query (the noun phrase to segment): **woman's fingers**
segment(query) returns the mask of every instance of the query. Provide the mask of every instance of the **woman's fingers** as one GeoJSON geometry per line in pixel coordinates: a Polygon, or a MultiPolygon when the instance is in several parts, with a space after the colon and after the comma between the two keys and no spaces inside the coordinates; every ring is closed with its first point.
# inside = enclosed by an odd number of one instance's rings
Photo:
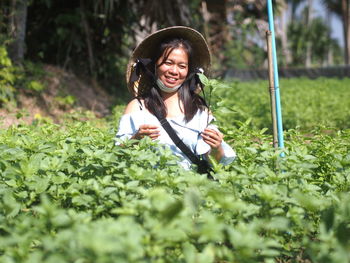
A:
{"type": "Polygon", "coordinates": [[[203,136],[203,140],[213,148],[216,148],[220,146],[221,144],[218,140],[205,136],[203,136]]]}
{"type": "Polygon", "coordinates": [[[220,132],[213,129],[206,128],[202,133],[203,140],[207,143],[213,148],[217,148],[221,145],[223,137],[223,134],[220,132]]]}
{"type": "Polygon", "coordinates": [[[138,138],[142,138],[146,136],[148,136],[153,140],[159,137],[160,133],[159,127],[155,125],[143,124],[145,125],[141,125],[138,131],[137,136],[138,138]]]}
{"type": "Polygon", "coordinates": [[[148,129],[156,129],[159,127],[157,125],[145,124],[141,125],[140,126],[140,130],[141,128],[148,129]]]}
{"type": "Polygon", "coordinates": [[[158,127],[153,125],[143,125],[141,126],[140,127],[140,133],[144,135],[148,135],[159,134],[160,131],[158,127]]]}
{"type": "Polygon", "coordinates": [[[149,136],[149,137],[153,140],[157,139],[160,135],[158,132],[157,134],[153,134],[149,136]]]}

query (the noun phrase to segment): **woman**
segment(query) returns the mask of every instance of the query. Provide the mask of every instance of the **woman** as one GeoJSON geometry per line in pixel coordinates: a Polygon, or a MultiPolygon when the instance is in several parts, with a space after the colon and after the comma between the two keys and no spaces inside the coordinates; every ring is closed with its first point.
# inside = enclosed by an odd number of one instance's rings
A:
{"type": "Polygon", "coordinates": [[[207,160],[209,153],[218,161],[228,165],[235,157],[235,152],[223,140],[223,136],[214,125],[208,125],[213,118],[209,111],[205,100],[199,94],[199,79],[197,74],[200,68],[208,71],[210,64],[210,53],[207,45],[202,35],[198,32],[188,27],[177,26],[160,30],[152,34],[143,40],[134,51],[128,65],[127,72],[127,81],[130,90],[135,97],[127,106],[120,122],[117,138],[140,139],[146,136],[163,144],[168,145],[174,154],[180,157],[180,163],[184,168],[189,169],[193,161],[175,141],[168,130],[164,128],[163,121],[165,119],[183,143],[197,156],[204,156],[207,160]]]}

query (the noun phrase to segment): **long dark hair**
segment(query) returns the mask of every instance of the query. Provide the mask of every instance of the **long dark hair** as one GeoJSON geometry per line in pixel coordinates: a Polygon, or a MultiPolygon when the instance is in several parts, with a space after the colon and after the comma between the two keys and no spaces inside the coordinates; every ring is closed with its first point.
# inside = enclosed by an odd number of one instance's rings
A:
{"type": "MultiPolygon", "coordinates": [[[[152,59],[152,64],[150,69],[156,74],[155,70],[156,64],[160,57],[164,54],[163,60],[159,66],[163,64],[167,59],[169,55],[174,49],[181,48],[187,53],[189,62],[188,67],[188,73],[187,77],[193,73],[195,69],[193,67],[193,51],[190,43],[186,40],[177,38],[173,38],[162,42],[158,51],[152,59]]],[[[190,122],[198,110],[204,110],[207,106],[205,100],[194,91],[196,90],[190,90],[189,80],[186,79],[182,86],[178,89],[179,94],[179,98],[182,103],[186,122],[190,122]]],[[[161,95],[160,90],[154,82],[146,92],[140,96],[144,99],[145,106],[152,114],[161,119],[165,118],[167,114],[167,110],[161,95]]]]}

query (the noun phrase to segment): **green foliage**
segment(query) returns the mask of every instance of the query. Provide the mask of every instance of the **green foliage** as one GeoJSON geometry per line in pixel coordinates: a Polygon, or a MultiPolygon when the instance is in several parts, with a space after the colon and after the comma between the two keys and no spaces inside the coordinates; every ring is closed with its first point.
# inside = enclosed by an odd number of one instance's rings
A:
{"type": "Polygon", "coordinates": [[[67,107],[72,106],[76,103],[76,99],[75,97],[71,95],[68,95],[63,97],[59,96],[55,97],[55,101],[62,107],[67,107]]]}
{"type": "Polygon", "coordinates": [[[27,55],[28,59],[37,62],[58,65],[64,68],[72,70],[77,73],[87,75],[99,80],[106,88],[111,93],[117,93],[124,90],[119,86],[124,86],[125,80],[124,74],[130,49],[134,44],[130,41],[133,23],[140,18],[134,15],[135,10],[131,8],[131,3],[127,1],[114,0],[108,1],[66,1],[60,2],[48,0],[32,1],[28,7],[28,12],[31,18],[27,22],[28,33],[26,39],[27,48],[31,51],[27,55]],[[114,87],[118,86],[118,90],[114,87]]]}
{"type": "MultiPolygon", "coordinates": [[[[303,78],[296,78],[292,79],[280,79],[280,89],[283,125],[285,129],[291,129],[298,127],[302,130],[310,130],[317,126],[324,125],[343,129],[350,128],[350,100],[348,99],[350,95],[350,79],[339,79],[321,78],[314,80],[303,78]]],[[[224,124],[230,123],[232,125],[244,122],[251,118],[250,126],[260,129],[272,127],[271,120],[270,100],[268,89],[269,85],[267,81],[249,82],[241,82],[236,81],[220,86],[213,94],[215,104],[224,124]]]]}
{"type": "Polygon", "coordinates": [[[261,47],[261,38],[257,30],[256,25],[254,19],[248,23],[242,23],[243,17],[237,16],[236,18],[239,22],[239,27],[231,27],[233,38],[226,43],[223,50],[224,54],[224,61],[218,61],[219,65],[215,65],[220,69],[224,68],[235,69],[260,68],[262,67],[266,59],[266,55],[265,51],[261,47]]]}
{"type": "Polygon", "coordinates": [[[38,93],[39,93],[45,89],[45,85],[44,78],[49,74],[43,69],[43,65],[39,63],[34,63],[30,61],[24,61],[23,65],[22,67],[18,69],[18,77],[16,82],[16,86],[21,89],[25,90],[34,91],[38,93]]]}
{"type": "Polygon", "coordinates": [[[15,91],[14,87],[15,79],[15,68],[14,68],[10,59],[8,56],[6,48],[4,46],[0,45],[0,106],[5,103],[12,102],[14,101],[14,95],[15,91]]]}
{"type": "MultiPolygon", "coordinates": [[[[238,112],[231,101],[224,99],[214,111],[225,135],[225,139],[238,153],[238,159],[227,167],[215,166],[214,181],[192,171],[186,171],[177,165],[175,157],[171,152],[147,138],[140,141],[125,141],[122,146],[114,146],[117,119],[121,116],[122,107],[117,107],[110,121],[92,119],[80,122],[73,117],[62,127],[52,123],[39,122],[29,126],[23,125],[0,130],[0,262],[232,262],[314,262],[327,263],[346,262],[350,247],[349,236],[350,210],[348,193],[350,189],[350,130],[332,131],[317,128],[310,130],[308,137],[293,129],[286,132],[285,157],[281,159],[280,152],[272,148],[270,135],[263,130],[251,128],[251,121],[231,121],[238,116],[231,112],[238,112]]],[[[214,95],[228,98],[237,92],[242,101],[249,87],[255,89],[253,84],[244,86],[245,92],[238,90],[238,83],[228,88],[216,81],[200,77],[215,89],[214,95]]],[[[255,83],[266,92],[262,85],[255,83]]],[[[262,101],[262,96],[255,94],[262,101]]]]}
{"type": "Polygon", "coordinates": [[[28,61],[26,61],[20,66],[14,66],[11,60],[8,55],[6,47],[0,44],[0,107],[6,107],[7,104],[16,104],[16,97],[20,91],[29,92],[32,94],[38,94],[45,89],[45,78],[48,74],[39,63],[35,64],[28,61]]]}
{"type": "MultiPolygon", "coordinates": [[[[305,27],[305,21],[296,21],[290,24],[288,28],[288,35],[290,39],[290,46],[293,59],[293,66],[305,66],[306,52],[308,43],[312,46],[311,55],[312,64],[318,66],[323,64],[323,61],[327,61],[327,57],[331,51],[335,64],[342,64],[343,58],[340,47],[338,42],[330,37],[331,33],[329,28],[321,18],[316,18],[311,21],[310,26],[305,27]]],[[[279,57],[283,58],[282,56],[279,57]]]]}
{"type": "Polygon", "coordinates": [[[11,60],[8,55],[6,47],[0,44],[0,107],[5,105],[9,103],[16,103],[16,96],[19,90],[25,90],[29,91],[40,92],[44,90],[44,83],[43,79],[46,74],[41,65],[28,62],[23,63],[23,66],[19,67],[13,65],[11,60]]]}
{"type": "Polygon", "coordinates": [[[44,88],[44,87],[40,82],[36,81],[30,81],[28,84],[28,89],[33,90],[38,92],[43,90],[44,88]]]}

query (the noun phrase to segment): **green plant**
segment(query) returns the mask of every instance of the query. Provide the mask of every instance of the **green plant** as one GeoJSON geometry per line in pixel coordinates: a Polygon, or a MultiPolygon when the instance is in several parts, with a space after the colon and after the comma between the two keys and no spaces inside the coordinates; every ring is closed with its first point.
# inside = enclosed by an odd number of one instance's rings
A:
{"type": "MultiPolygon", "coordinates": [[[[280,79],[281,106],[283,126],[286,130],[298,127],[303,130],[308,131],[318,126],[323,125],[340,129],[344,129],[349,128],[350,113],[349,89],[347,88],[350,84],[350,79],[347,78],[343,79],[321,78],[313,80],[304,78],[296,78],[292,79],[280,79]]],[[[269,85],[267,81],[246,82],[233,81],[223,85],[219,86],[213,94],[213,101],[218,113],[222,118],[223,123],[229,122],[232,126],[239,122],[244,122],[248,119],[251,119],[249,126],[260,129],[267,128],[271,131],[271,111],[269,94],[268,89],[269,85]]]]}
{"type": "Polygon", "coordinates": [[[15,69],[9,57],[6,49],[4,46],[0,45],[0,106],[5,103],[12,102],[14,101],[14,96],[15,90],[14,86],[15,80],[15,69]]]}
{"type": "MultiPolygon", "coordinates": [[[[192,171],[185,171],[177,165],[172,153],[146,138],[136,144],[132,141],[125,141],[123,147],[114,146],[115,123],[92,119],[84,122],[76,121],[66,122],[65,127],[50,123],[40,123],[36,125],[12,127],[0,131],[0,215],[1,219],[0,260],[20,262],[70,262],[74,261],[103,262],[115,261],[122,262],[283,262],[314,259],[316,263],[321,256],[317,251],[325,247],[332,252],[328,262],[334,263],[344,253],[337,245],[344,237],[324,236],[328,233],[340,233],[349,218],[340,204],[348,204],[346,194],[350,187],[348,176],[349,172],[350,130],[345,130],[331,136],[315,130],[312,137],[306,137],[297,130],[286,132],[286,157],[282,158],[270,145],[271,137],[262,130],[252,129],[247,122],[233,126],[229,123],[222,125],[226,140],[235,148],[239,158],[228,167],[216,166],[214,176],[218,181],[212,181],[192,171]],[[330,226],[327,233],[322,230],[328,219],[327,212],[336,219],[330,226]]],[[[221,113],[217,112],[217,118],[222,119],[221,113]]]]}
{"type": "Polygon", "coordinates": [[[55,97],[55,101],[62,107],[68,107],[73,106],[76,102],[76,98],[74,96],[70,95],[66,96],[63,97],[59,96],[55,97]]]}

